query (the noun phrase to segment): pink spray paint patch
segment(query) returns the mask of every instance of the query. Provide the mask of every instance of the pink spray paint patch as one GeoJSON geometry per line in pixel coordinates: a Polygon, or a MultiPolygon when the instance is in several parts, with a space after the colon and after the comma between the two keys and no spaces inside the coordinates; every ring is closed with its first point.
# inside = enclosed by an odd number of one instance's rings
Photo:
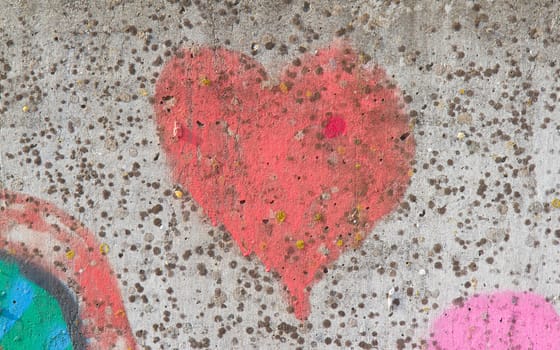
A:
{"type": "Polygon", "coordinates": [[[344,250],[356,248],[379,220],[396,206],[408,186],[415,146],[400,92],[381,68],[369,68],[361,64],[360,56],[345,44],[338,44],[298,59],[285,68],[276,83],[271,81],[262,65],[241,53],[220,49],[203,48],[193,52],[184,50],[166,64],[157,83],[154,106],[159,127],[161,144],[167,155],[174,179],[188,190],[214,224],[223,223],[245,255],[256,254],[267,268],[277,272],[288,289],[295,314],[301,320],[310,313],[309,294],[313,282],[321,277],[326,266],[338,258],[344,250]]]}
{"type": "Polygon", "coordinates": [[[540,296],[530,293],[503,292],[489,295],[478,295],[444,312],[434,324],[428,350],[484,350],[488,349],[497,350],[524,350],[528,349],[539,350],[555,350],[560,349],[560,318],[553,306],[540,296]]]}
{"type": "Polygon", "coordinates": [[[57,278],[70,290],[77,299],[79,320],[67,320],[81,325],[77,331],[86,338],[86,349],[118,349],[127,350],[136,348],[136,344],[129,325],[119,291],[117,281],[104,254],[108,247],[97,242],[93,234],[79,222],[51,204],[29,196],[0,190],[0,250],[28,263],[37,265],[57,278]]]}

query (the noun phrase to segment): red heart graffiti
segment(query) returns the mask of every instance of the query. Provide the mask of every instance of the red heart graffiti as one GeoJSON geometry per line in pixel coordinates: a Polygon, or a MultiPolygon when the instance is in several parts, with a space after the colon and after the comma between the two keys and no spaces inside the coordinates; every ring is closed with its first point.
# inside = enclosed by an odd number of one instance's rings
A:
{"type": "Polygon", "coordinates": [[[381,69],[363,66],[363,58],[343,43],[300,58],[284,69],[277,83],[270,79],[261,64],[244,55],[223,49],[202,48],[196,51],[182,51],[167,63],[156,85],[155,108],[162,145],[173,170],[174,180],[186,187],[214,224],[223,222],[245,255],[255,253],[267,267],[280,274],[291,296],[297,318],[306,318],[310,311],[308,298],[311,284],[323,274],[324,269],[346,249],[356,247],[372,229],[375,222],[393,209],[405,191],[411,174],[410,165],[414,152],[414,143],[409,123],[399,91],[381,69]]]}

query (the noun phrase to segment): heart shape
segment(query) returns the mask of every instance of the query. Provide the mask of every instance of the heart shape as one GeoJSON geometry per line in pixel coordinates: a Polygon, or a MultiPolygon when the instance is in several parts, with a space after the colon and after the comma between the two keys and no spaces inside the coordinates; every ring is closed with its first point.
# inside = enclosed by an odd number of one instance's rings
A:
{"type": "Polygon", "coordinates": [[[362,64],[364,56],[356,53],[346,43],[337,43],[314,54],[301,57],[284,69],[277,83],[273,82],[259,63],[240,53],[218,48],[202,48],[195,51],[183,50],[167,63],[157,82],[154,104],[161,142],[173,171],[174,179],[188,190],[214,224],[223,223],[246,256],[254,252],[267,267],[279,273],[291,296],[296,318],[305,319],[310,311],[308,298],[311,284],[323,274],[324,269],[346,249],[357,247],[378,220],[393,209],[405,191],[411,174],[410,165],[415,148],[408,118],[398,89],[380,68],[371,68],[362,64]]]}

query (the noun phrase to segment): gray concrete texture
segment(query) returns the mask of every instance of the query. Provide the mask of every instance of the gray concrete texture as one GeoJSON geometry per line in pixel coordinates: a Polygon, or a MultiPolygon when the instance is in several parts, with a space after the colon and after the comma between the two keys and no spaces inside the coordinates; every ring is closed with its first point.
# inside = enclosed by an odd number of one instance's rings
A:
{"type": "Polygon", "coordinates": [[[127,316],[140,349],[258,349],[325,348],[425,349],[432,322],[459,297],[501,290],[532,291],[545,297],[557,308],[560,291],[558,248],[560,211],[550,204],[559,195],[560,118],[557,111],[560,4],[550,1],[260,1],[238,0],[212,1],[11,1],[3,0],[0,12],[0,186],[50,201],[85,224],[109,247],[108,256],[119,282],[127,316]],[[244,257],[224,227],[214,227],[187,193],[181,200],[172,196],[175,186],[158,139],[152,103],[157,74],[177,49],[216,46],[239,51],[260,61],[272,76],[301,54],[325,47],[338,37],[349,41],[354,48],[368,54],[397,82],[408,104],[407,110],[415,122],[416,157],[410,185],[398,208],[378,223],[359,248],[347,251],[312,288],[310,319],[301,323],[288,310],[287,295],[282,285],[254,256],[244,257]]]}

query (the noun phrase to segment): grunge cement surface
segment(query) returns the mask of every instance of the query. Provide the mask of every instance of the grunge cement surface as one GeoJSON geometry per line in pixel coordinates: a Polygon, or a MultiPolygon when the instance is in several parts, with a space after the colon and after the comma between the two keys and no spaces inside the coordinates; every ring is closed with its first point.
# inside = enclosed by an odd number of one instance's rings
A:
{"type": "MultiPolygon", "coordinates": [[[[560,118],[558,110],[559,78],[560,4],[547,1],[241,1],[64,1],[0,1],[0,184],[4,190],[46,200],[89,228],[113,271],[134,339],[140,349],[308,349],[343,348],[366,349],[426,349],[454,341],[432,328],[445,310],[462,307],[498,299],[501,306],[530,301],[509,314],[508,323],[528,319],[544,306],[548,321],[530,332],[547,337],[546,327],[557,327],[559,305],[560,176],[560,118]],[[178,51],[217,47],[239,52],[259,62],[273,78],[299,57],[328,47],[336,40],[343,40],[384,69],[401,91],[416,145],[409,186],[397,207],[374,226],[358,247],[344,251],[310,292],[310,314],[306,321],[296,319],[279,275],[267,271],[256,255],[245,257],[224,225],[214,226],[188,191],[173,180],[169,159],[161,147],[154,110],[156,83],[164,66],[178,51]],[[477,294],[497,296],[469,300],[477,294]]],[[[507,348],[529,332],[521,327],[498,345],[507,348]]],[[[482,329],[480,313],[472,323],[455,321],[456,329],[482,329]]],[[[90,282],[102,286],[103,280],[90,282]]]]}

